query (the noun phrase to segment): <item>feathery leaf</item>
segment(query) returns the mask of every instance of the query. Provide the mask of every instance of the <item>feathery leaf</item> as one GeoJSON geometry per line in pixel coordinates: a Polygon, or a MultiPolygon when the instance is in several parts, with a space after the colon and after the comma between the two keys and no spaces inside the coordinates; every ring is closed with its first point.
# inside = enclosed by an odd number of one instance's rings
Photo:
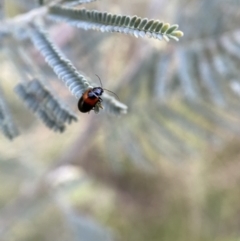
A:
{"type": "Polygon", "coordinates": [[[54,20],[66,21],[70,24],[79,28],[99,30],[102,32],[118,32],[126,34],[134,35],[136,37],[142,37],[146,36],[161,40],[164,38],[167,42],[169,39],[173,39],[177,41],[183,36],[182,32],[178,30],[178,25],[171,25],[168,23],[163,23],[156,20],[149,20],[146,18],[140,18],[136,16],[117,15],[105,12],[100,12],[96,10],[77,9],[64,7],[57,5],[59,6],[53,6],[49,8],[50,17],[54,20]]]}
{"type": "Polygon", "coordinates": [[[59,103],[49,90],[46,89],[39,80],[33,80],[26,84],[19,84],[15,87],[15,91],[20,98],[22,99],[26,106],[34,112],[44,123],[47,126],[55,131],[63,132],[65,129],[65,123],[69,124],[73,121],[77,121],[77,118],[70,110],[63,107],[59,103]]]}

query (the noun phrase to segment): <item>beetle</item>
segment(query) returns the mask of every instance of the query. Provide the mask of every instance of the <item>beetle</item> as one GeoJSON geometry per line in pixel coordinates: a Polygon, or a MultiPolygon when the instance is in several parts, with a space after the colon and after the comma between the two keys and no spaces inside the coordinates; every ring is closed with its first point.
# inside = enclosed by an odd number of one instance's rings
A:
{"type": "Polygon", "coordinates": [[[101,104],[102,100],[101,96],[105,90],[112,93],[113,94],[119,99],[117,95],[113,92],[109,90],[105,89],[102,88],[102,83],[100,77],[97,75],[96,75],[100,81],[101,87],[95,87],[87,89],[82,95],[78,102],[78,107],[79,111],[83,113],[89,112],[93,109],[97,114],[99,112],[99,108],[103,109],[103,107],[101,104]]]}
{"type": "Polygon", "coordinates": [[[94,109],[96,113],[99,111],[99,108],[103,108],[101,104],[102,100],[101,95],[102,95],[104,91],[102,87],[93,87],[95,88],[90,88],[85,91],[81,97],[78,102],[78,107],[79,111],[84,113],[89,112],[93,109],[94,109]]]}

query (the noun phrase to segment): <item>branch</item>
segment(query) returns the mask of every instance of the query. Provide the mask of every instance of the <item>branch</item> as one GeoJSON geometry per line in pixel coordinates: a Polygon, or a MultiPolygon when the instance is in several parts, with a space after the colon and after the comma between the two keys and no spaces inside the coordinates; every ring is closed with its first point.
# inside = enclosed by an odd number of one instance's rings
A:
{"type": "Polygon", "coordinates": [[[47,6],[45,6],[35,9],[32,10],[28,12],[17,16],[11,19],[6,19],[3,24],[12,25],[27,24],[31,22],[37,17],[41,17],[45,16],[48,12],[48,10],[47,6]]]}
{"type": "Polygon", "coordinates": [[[98,0],[63,0],[60,2],[66,6],[70,6],[68,7],[72,6],[71,7],[87,3],[90,3],[98,0]]]}

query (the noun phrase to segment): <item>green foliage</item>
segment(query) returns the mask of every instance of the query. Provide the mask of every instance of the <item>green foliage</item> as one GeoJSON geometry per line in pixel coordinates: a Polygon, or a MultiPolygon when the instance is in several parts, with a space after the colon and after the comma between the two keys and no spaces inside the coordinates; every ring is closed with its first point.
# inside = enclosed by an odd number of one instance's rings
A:
{"type": "MultiPolygon", "coordinates": [[[[140,18],[136,16],[116,15],[110,13],[93,10],[66,8],[65,5],[70,6],[74,6],[80,4],[91,2],[91,1],[53,1],[48,2],[40,1],[39,5],[46,5],[38,10],[34,10],[31,12],[18,17],[12,20],[6,20],[1,29],[2,33],[2,39],[7,38],[13,38],[19,41],[30,39],[34,45],[41,53],[49,65],[58,77],[66,84],[73,95],[79,99],[86,90],[93,87],[92,81],[88,80],[82,73],[78,72],[74,66],[64,55],[61,51],[47,35],[39,23],[32,23],[32,21],[40,22],[44,20],[45,15],[56,18],[60,18],[65,21],[72,23],[78,27],[98,29],[102,31],[119,32],[136,36],[145,36],[161,39],[163,38],[167,40],[171,38],[176,40],[184,34],[178,30],[178,25],[172,25],[155,20],[149,20],[146,18],[140,18]]],[[[34,92],[27,94],[26,86],[20,84],[17,88],[17,93],[25,102],[29,108],[36,112],[38,117],[50,128],[61,132],[65,130],[64,122],[67,118],[66,115],[54,107],[47,112],[38,107],[41,105],[42,98],[36,97],[34,92]],[[59,122],[59,116],[64,116],[59,122]]],[[[127,106],[116,99],[114,96],[103,93],[103,103],[106,111],[110,113],[118,115],[127,113],[127,106]]],[[[20,59],[8,45],[8,54],[13,55],[11,58],[20,75],[29,75],[26,70],[24,74],[16,61],[22,62],[21,58],[29,64],[34,66],[25,52],[17,50],[21,55],[20,59]]],[[[96,105],[94,109],[96,113],[99,112],[99,107],[96,105]]],[[[13,45],[15,40],[6,40],[13,45]]],[[[38,79],[41,79],[41,76],[33,76],[38,79]]],[[[6,128],[2,128],[7,134],[6,128]]],[[[15,135],[8,135],[12,137],[15,135]]],[[[28,5],[24,2],[26,6],[28,5]]]]}
{"type": "Polygon", "coordinates": [[[135,16],[117,15],[105,12],[100,12],[96,10],[77,9],[69,8],[58,6],[52,6],[49,10],[52,18],[57,20],[66,21],[70,24],[79,28],[100,30],[102,32],[118,32],[132,35],[136,37],[142,37],[146,36],[161,40],[163,38],[169,42],[169,39],[173,39],[177,41],[183,36],[182,32],[178,30],[178,25],[172,25],[172,26],[168,23],[164,23],[157,20],[149,20],[146,18],[142,18],[135,16]]]}
{"type": "Polygon", "coordinates": [[[46,126],[55,131],[63,132],[65,128],[65,124],[69,124],[73,121],[77,121],[76,115],[71,112],[69,108],[65,108],[60,104],[49,90],[47,90],[39,80],[33,80],[25,84],[18,84],[15,89],[15,91],[29,109],[30,109],[44,122],[46,126]]]}
{"type": "MultiPolygon", "coordinates": [[[[239,239],[239,151],[240,115],[239,53],[240,41],[238,28],[239,16],[239,2],[218,0],[148,1],[98,1],[86,5],[89,9],[81,8],[84,1],[38,1],[18,0],[21,9],[11,9],[13,13],[26,12],[11,19],[2,18],[1,33],[1,83],[4,90],[3,102],[0,106],[0,124],[12,131],[12,119],[19,124],[24,134],[10,144],[2,137],[0,148],[0,167],[1,185],[0,206],[1,240],[57,240],[61,241],[72,240],[166,240],[226,241],[239,239]],[[127,112],[127,106],[111,95],[103,95],[104,110],[99,114],[79,114],[80,122],[65,129],[69,119],[73,121],[76,117],[64,103],[76,110],[77,101],[87,88],[99,85],[86,76],[96,79],[95,74],[101,76],[103,87],[116,93],[121,101],[128,104],[128,114],[119,118],[109,115],[102,115],[105,111],[119,116],[127,112]],[[100,31],[119,32],[141,37],[176,39],[183,35],[178,29],[178,24],[185,34],[179,43],[140,39],[114,34],[104,34],[100,31]],[[65,130],[64,135],[50,132],[33,120],[21,105],[20,100],[51,128],[60,131],[65,130]],[[167,21],[178,23],[173,25],[156,20],[159,16],[167,21]],[[15,87],[17,93],[21,98],[17,98],[11,90],[15,87]],[[96,31],[82,31],[82,28],[100,30],[96,31]],[[139,19],[136,15],[149,17],[139,19]],[[78,3],[80,8],[72,8],[78,3]],[[62,20],[57,25],[55,20],[62,20]],[[8,107],[12,114],[10,118],[8,107]]],[[[4,4],[14,6],[15,0],[7,0],[4,4]]]]}
{"type": "MultiPolygon", "coordinates": [[[[48,63],[53,69],[56,74],[61,79],[62,79],[65,84],[69,89],[74,96],[79,99],[86,90],[90,88],[93,88],[87,79],[83,75],[79,73],[69,60],[65,58],[61,52],[49,39],[46,35],[43,30],[39,29],[38,27],[34,27],[30,32],[30,36],[31,40],[37,49],[41,52],[45,59],[48,63]]],[[[104,94],[102,98],[107,112],[117,114],[115,115],[121,114],[125,114],[127,111],[127,106],[123,104],[117,100],[113,97],[108,95],[109,94],[104,94]]],[[[99,107],[95,106],[95,112],[99,112],[99,107]]]]}

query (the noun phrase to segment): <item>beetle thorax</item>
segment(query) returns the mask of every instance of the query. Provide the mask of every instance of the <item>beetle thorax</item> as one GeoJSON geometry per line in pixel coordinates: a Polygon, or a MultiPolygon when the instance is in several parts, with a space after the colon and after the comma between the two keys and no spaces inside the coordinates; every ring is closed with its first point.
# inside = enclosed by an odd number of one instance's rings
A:
{"type": "Polygon", "coordinates": [[[103,90],[101,87],[94,87],[91,91],[90,90],[88,94],[89,98],[97,98],[101,96],[104,91],[103,90]]]}

